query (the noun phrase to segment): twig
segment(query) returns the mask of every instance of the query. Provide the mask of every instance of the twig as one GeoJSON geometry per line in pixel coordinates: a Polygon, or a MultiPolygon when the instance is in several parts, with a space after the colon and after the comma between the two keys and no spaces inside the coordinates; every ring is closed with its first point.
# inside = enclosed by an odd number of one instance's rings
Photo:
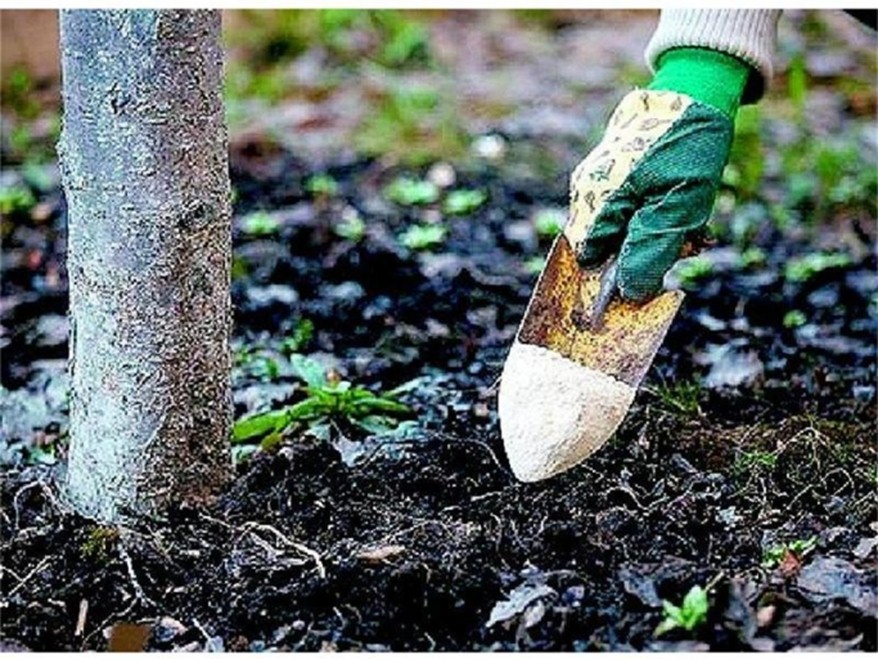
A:
{"type": "Polygon", "coordinates": [[[315,563],[319,576],[324,579],[326,578],[326,571],[321,559],[320,554],[316,551],[283,535],[280,531],[270,525],[253,522],[247,522],[240,527],[245,531],[259,530],[267,532],[271,534],[283,544],[290,547],[311,558],[315,563]]]}
{"type": "Polygon", "coordinates": [[[15,594],[20,589],[35,575],[44,568],[52,556],[46,556],[31,570],[27,573],[11,591],[5,596],[8,598],[15,594]]]}
{"type": "Polygon", "coordinates": [[[141,602],[156,607],[156,603],[145,594],[138,580],[134,571],[132,560],[125,547],[124,542],[120,542],[118,546],[120,555],[125,563],[129,577],[135,590],[136,599],[141,602]]]}
{"type": "Polygon", "coordinates": [[[85,627],[89,604],[87,599],[82,599],[80,603],[78,617],[74,635],[78,637],[83,634],[85,627]]]}

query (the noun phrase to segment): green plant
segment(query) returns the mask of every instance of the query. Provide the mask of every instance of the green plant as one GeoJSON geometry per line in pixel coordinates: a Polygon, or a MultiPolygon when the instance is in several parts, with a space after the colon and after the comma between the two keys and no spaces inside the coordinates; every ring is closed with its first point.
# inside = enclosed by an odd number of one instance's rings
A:
{"type": "Polygon", "coordinates": [[[662,602],[665,617],[655,630],[654,635],[659,636],[674,629],[680,628],[688,631],[692,631],[706,622],[709,609],[708,593],[700,586],[695,585],[691,588],[684,598],[681,606],[677,606],[666,600],[662,602]]]}
{"type": "Polygon", "coordinates": [[[701,257],[695,257],[681,260],[675,269],[680,281],[685,286],[692,286],[702,281],[710,276],[713,272],[713,267],[711,262],[701,257]]]}
{"type": "Polygon", "coordinates": [[[276,360],[272,357],[262,352],[262,349],[256,346],[244,346],[235,352],[235,367],[241,370],[242,374],[246,376],[255,378],[265,382],[269,382],[276,379],[280,373],[280,368],[276,360]]]}
{"type": "Polygon", "coordinates": [[[804,557],[816,548],[817,542],[817,537],[813,536],[806,539],[797,539],[789,543],[782,543],[773,546],[764,551],[761,563],[763,567],[771,569],[780,565],[787,553],[791,553],[800,559],[804,557]]]}
{"type": "Polygon", "coordinates": [[[723,174],[723,183],[728,186],[734,188],[736,197],[741,201],[753,199],[759,192],[765,165],[761,137],[761,120],[758,105],[748,105],[739,109],[735,123],[735,135],[730,152],[729,163],[723,174]]]}
{"type": "Polygon", "coordinates": [[[0,95],[3,107],[9,109],[23,119],[34,119],[39,115],[41,107],[33,95],[34,87],[33,82],[28,72],[23,68],[15,66],[5,77],[0,95]]]}
{"type": "Polygon", "coordinates": [[[0,188],[0,214],[11,216],[24,215],[30,212],[30,211],[36,203],[36,199],[30,189],[26,187],[17,185],[0,188]]]}
{"type": "Polygon", "coordinates": [[[478,189],[468,190],[462,189],[452,191],[448,194],[443,203],[443,211],[449,215],[463,215],[470,214],[484,204],[487,199],[487,192],[478,189]]]}
{"type": "Polygon", "coordinates": [[[533,256],[524,261],[524,268],[526,272],[533,275],[537,275],[541,272],[545,265],[546,261],[545,257],[541,256],[533,256]]]}
{"type": "Polygon", "coordinates": [[[111,550],[119,537],[119,532],[115,527],[101,526],[96,526],[89,531],[87,536],[80,547],[81,556],[99,563],[105,562],[108,558],[111,550]]]}
{"type": "Polygon", "coordinates": [[[566,222],[566,216],[563,210],[557,209],[542,209],[535,214],[534,223],[537,234],[541,239],[548,239],[553,238],[562,232],[566,222]]]}
{"type": "Polygon", "coordinates": [[[430,181],[414,179],[407,177],[397,177],[384,190],[385,196],[390,200],[401,205],[411,206],[431,204],[438,200],[440,192],[438,187],[430,181]]]}
{"type": "Polygon", "coordinates": [[[807,317],[801,310],[790,310],[784,315],[782,323],[784,327],[792,329],[795,328],[800,327],[807,322],[807,317]]]}
{"type": "Polygon", "coordinates": [[[453,90],[449,89],[443,94],[433,88],[394,87],[386,91],[365,116],[354,137],[355,147],[363,153],[395,158],[403,163],[416,166],[439,159],[455,160],[465,154],[469,139],[456,110],[453,90]]]}
{"type": "Polygon", "coordinates": [[[241,228],[244,233],[250,236],[266,236],[276,234],[280,227],[278,220],[273,216],[266,212],[262,211],[257,211],[241,218],[240,223],[241,228]]]}
{"type": "Polygon", "coordinates": [[[301,351],[306,348],[313,338],[314,332],[314,325],[312,321],[308,319],[301,319],[296,325],[290,335],[284,339],[281,343],[280,349],[282,353],[288,356],[301,351]]]}
{"type": "Polygon", "coordinates": [[[433,248],[442,244],[447,234],[447,228],[441,225],[425,224],[409,226],[399,237],[399,243],[410,250],[419,251],[428,250],[433,248]]]}
{"type": "Polygon", "coordinates": [[[774,470],[778,462],[778,453],[759,449],[751,449],[753,450],[743,451],[738,454],[732,467],[732,474],[735,479],[744,480],[754,475],[761,476],[774,470]]]}
{"type": "Polygon", "coordinates": [[[818,252],[792,259],[786,263],[784,273],[787,280],[794,282],[803,282],[807,281],[817,274],[827,269],[844,267],[850,265],[851,261],[850,256],[844,253],[822,253],[818,252]]]}
{"type": "Polygon", "coordinates": [[[233,426],[233,442],[238,443],[265,436],[261,444],[262,448],[279,440],[281,433],[293,424],[300,423],[311,428],[343,420],[371,433],[387,432],[395,427],[399,421],[395,417],[409,412],[409,408],[395,399],[399,392],[393,391],[383,394],[376,394],[361,386],[354,386],[350,382],[328,376],[324,368],[317,362],[298,353],[290,358],[297,376],[305,382],[307,398],[282,409],[254,414],[238,420],[233,426]]]}
{"type": "Polygon", "coordinates": [[[741,265],[746,268],[764,265],[767,259],[765,252],[761,248],[753,246],[755,247],[750,247],[744,250],[741,255],[741,265]]]}
{"type": "Polygon", "coordinates": [[[318,196],[329,197],[337,194],[339,187],[338,182],[331,176],[327,174],[319,174],[311,177],[306,181],[305,188],[308,192],[314,196],[318,196]]]}
{"type": "Polygon", "coordinates": [[[342,220],[333,226],[334,233],[340,237],[355,243],[360,241],[365,236],[366,224],[359,214],[354,211],[343,216],[342,220]]]}
{"type": "Polygon", "coordinates": [[[663,384],[648,390],[656,396],[664,407],[670,411],[689,416],[695,415],[700,412],[699,399],[701,392],[701,387],[696,381],[682,381],[671,385],[663,384]]]}

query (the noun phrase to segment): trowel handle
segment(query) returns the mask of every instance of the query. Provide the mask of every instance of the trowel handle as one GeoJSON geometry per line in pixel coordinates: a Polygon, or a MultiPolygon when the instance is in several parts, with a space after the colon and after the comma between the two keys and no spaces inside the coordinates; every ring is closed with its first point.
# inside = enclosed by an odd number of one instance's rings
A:
{"type": "Polygon", "coordinates": [[[603,316],[617,288],[618,257],[612,255],[606,263],[600,277],[599,291],[594,301],[590,315],[589,321],[592,331],[600,331],[603,327],[603,316]]]}

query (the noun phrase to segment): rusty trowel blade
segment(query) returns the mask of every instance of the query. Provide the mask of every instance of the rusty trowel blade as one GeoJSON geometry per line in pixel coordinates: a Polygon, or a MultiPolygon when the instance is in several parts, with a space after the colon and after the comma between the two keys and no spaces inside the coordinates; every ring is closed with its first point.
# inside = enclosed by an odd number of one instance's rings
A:
{"type": "Polygon", "coordinates": [[[682,293],[666,292],[642,305],[600,295],[602,279],[605,293],[613,273],[582,271],[564,234],[556,240],[504,366],[498,398],[501,433],[511,468],[520,481],[537,481],[569,469],[591,455],[611,437],[625,417],[639,385],[649,367],[681,303],[682,293]]]}
{"type": "Polygon", "coordinates": [[[606,374],[635,388],[639,385],[649,368],[681,304],[684,294],[680,291],[668,291],[644,303],[635,303],[615,298],[606,306],[599,328],[594,328],[590,315],[601,287],[601,272],[582,269],[577,263],[566,237],[562,234],[556,239],[519,329],[517,341],[547,348],[579,364],[606,374]]]}

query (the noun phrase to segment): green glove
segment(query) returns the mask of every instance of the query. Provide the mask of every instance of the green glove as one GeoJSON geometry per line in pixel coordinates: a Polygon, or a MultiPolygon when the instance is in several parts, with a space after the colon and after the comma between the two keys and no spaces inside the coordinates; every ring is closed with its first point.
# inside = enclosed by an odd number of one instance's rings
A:
{"type": "Polygon", "coordinates": [[[734,117],[752,69],[744,62],[726,54],[703,49],[672,49],[660,58],[657,74],[647,89],[634,91],[627,95],[614,112],[601,143],[576,167],[571,180],[571,216],[564,232],[583,267],[601,266],[613,254],[619,254],[617,282],[622,297],[633,300],[645,300],[661,290],[663,277],[679,257],[686,241],[701,231],[708,221],[732,142],[734,117]]]}

